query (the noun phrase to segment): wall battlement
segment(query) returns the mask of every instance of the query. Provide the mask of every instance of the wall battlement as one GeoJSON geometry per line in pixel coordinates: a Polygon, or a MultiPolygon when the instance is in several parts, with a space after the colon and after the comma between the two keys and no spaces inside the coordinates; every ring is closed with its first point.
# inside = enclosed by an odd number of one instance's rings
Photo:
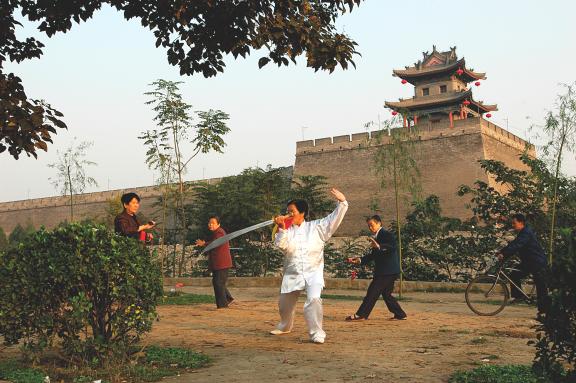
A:
{"type": "MultiPolygon", "coordinates": [[[[481,133],[489,136],[509,146],[519,150],[524,150],[529,144],[529,152],[534,151],[534,146],[517,136],[484,119],[480,120],[480,125],[478,119],[455,120],[453,129],[447,124],[436,124],[433,126],[416,126],[411,128],[419,141],[438,139],[452,137],[460,135],[481,133]]],[[[376,146],[390,143],[390,138],[385,130],[381,131],[377,130],[368,132],[320,138],[312,140],[300,141],[296,143],[296,156],[323,152],[364,148],[371,146],[376,146]]]]}
{"type": "MultiPolygon", "coordinates": [[[[122,194],[128,192],[135,192],[142,198],[157,198],[161,196],[161,192],[157,186],[145,186],[141,187],[137,187],[79,194],[74,196],[74,206],[94,204],[106,203],[110,200],[117,197],[122,194]]],[[[0,202],[0,212],[19,211],[35,209],[70,206],[68,196],[56,196],[52,197],[46,197],[33,199],[14,201],[0,202]]],[[[221,178],[213,178],[199,181],[193,181],[192,183],[206,182],[211,183],[217,183],[221,178]]]]}

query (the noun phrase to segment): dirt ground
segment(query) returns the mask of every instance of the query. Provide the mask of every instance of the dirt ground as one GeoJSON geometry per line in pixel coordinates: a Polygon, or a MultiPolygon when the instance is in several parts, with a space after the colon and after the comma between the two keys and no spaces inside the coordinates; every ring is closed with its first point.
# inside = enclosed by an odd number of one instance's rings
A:
{"type": "MultiPolygon", "coordinates": [[[[470,369],[483,364],[528,364],[533,360],[534,349],[526,343],[535,336],[533,331],[535,308],[524,306],[511,306],[495,317],[479,317],[472,313],[465,304],[463,294],[441,293],[406,293],[406,301],[400,302],[408,315],[407,321],[391,321],[383,301],[379,301],[368,321],[350,323],[343,320],[345,316],[354,313],[360,301],[324,299],[324,328],[327,333],[326,343],[322,345],[309,343],[302,311],[303,299],[298,308],[295,326],[292,333],[280,336],[272,336],[267,333],[273,329],[278,319],[276,302],[279,289],[245,288],[231,290],[239,302],[228,309],[218,310],[211,304],[191,306],[159,306],[160,319],[144,341],[155,344],[189,347],[213,357],[212,365],[191,374],[164,379],[168,382],[306,382],[446,382],[451,373],[459,369],[470,369]]],[[[349,291],[325,290],[325,294],[363,295],[363,291],[349,291]]],[[[184,292],[211,294],[211,289],[185,287],[184,292]]]]}

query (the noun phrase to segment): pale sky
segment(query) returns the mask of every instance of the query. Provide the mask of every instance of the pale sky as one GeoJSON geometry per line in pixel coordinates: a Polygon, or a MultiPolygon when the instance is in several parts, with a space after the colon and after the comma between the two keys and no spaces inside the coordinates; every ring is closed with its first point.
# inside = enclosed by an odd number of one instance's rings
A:
{"type": "MultiPolygon", "coordinates": [[[[185,98],[196,110],[221,109],[231,115],[225,153],[198,157],[191,165],[187,180],[234,175],[248,167],[271,165],[284,166],[293,165],[296,141],[365,131],[364,123],[388,118],[390,112],[383,108],[384,101],[412,96],[412,88],[391,75],[393,69],[411,65],[435,44],[440,51],[457,45],[457,52],[476,71],[486,72],[488,79],[475,89],[475,99],[498,104],[499,109],[490,120],[526,139],[530,124],[541,124],[545,112],[552,107],[561,83],[573,83],[576,79],[574,74],[576,25],[573,21],[576,5],[573,0],[535,1],[503,1],[487,0],[477,3],[444,0],[403,2],[379,0],[368,0],[350,14],[341,17],[337,25],[357,42],[361,57],[356,57],[357,69],[316,74],[301,60],[297,66],[258,68],[257,61],[263,55],[255,51],[247,60],[228,58],[225,73],[207,80],[201,76],[179,77],[178,68],[169,66],[164,49],[155,49],[153,34],[134,20],[128,22],[110,7],[97,12],[94,18],[50,39],[38,33],[29,22],[19,32],[21,36],[37,36],[45,45],[43,58],[7,65],[6,70],[14,72],[21,77],[29,97],[46,100],[63,113],[69,129],[59,131],[47,153],[39,152],[39,159],[23,157],[17,161],[6,153],[0,155],[1,180],[0,202],[58,195],[48,179],[55,172],[46,165],[56,160],[56,150],[63,151],[73,139],[94,141],[87,158],[99,164],[87,170],[100,184],[86,191],[93,191],[151,185],[155,176],[145,165],[145,148],[137,138],[142,131],[154,128],[152,111],[144,103],[147,84],[159,78],[184,81],[182,89],[185,98]]],[[[563,171],[576,176],[575,154],[569,154],[563,171]]]]}

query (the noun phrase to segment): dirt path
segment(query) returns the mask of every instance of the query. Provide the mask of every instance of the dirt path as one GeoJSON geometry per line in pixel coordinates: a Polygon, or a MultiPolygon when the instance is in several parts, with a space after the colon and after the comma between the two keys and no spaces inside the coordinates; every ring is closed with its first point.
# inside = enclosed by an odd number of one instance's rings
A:
{"type": "MultiPolygon", "coordinates": [[[[229,309],[217,310],[211,305],[159,307],[161,319],[146,340],[151,343],[166,345],[190,347],[213,357],[213,365],[189,375],[164,380],[170,382],[315,382],[446,382],[449,375],[457,369],[469,369],[485,363],[530,363],[533,358],[533,349],[526,343],[535,334],[531,328],[536,309],[528,307],[508,307],[498,317],[479,317],[470,312],[463,300],[463,294],[410,293],[402,304],[409,317],[407,321],[391,321],[382,301],[378,303],[369,321],[352,323],[342,321],[345,316],[354,312],[360,301],[324,299],[326,343],[320,346],[308,342],[302,311],[303,298],[297,310],[297,319],[292,333],[277,337],[267,335],[278,320],[276,304],[278,289],[245,288],[232,291],[239,303],[229,309]]],[[[362,295],[362,291],[330,291],[325,294],[362,295]]],[[[212,294],[209,288],[185,288],[189,292],[212,294]]]]}

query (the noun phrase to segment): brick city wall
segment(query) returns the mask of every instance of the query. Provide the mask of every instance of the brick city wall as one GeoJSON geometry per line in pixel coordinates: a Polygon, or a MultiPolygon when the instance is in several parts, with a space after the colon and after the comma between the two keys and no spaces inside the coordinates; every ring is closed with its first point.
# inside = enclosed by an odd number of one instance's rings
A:
{"type": "MultiPolygon", "coordinates": [[[[470,218],[470,213],[466,206],[468,199],[459,197],[456,193],[461,184],[472,185],[477,179],[489,181],[477,161],[481,159],[498,159],[515,168],[523,168],[518,156],[524,149],[526,144],[523,140],[485,120],[470,119],[455,121],[453,129],[446,124],[414,128],[418,140],[414,148],[414,156],[421,174],[421,185],[424,197],[433,194],[439,196],[444,215],[463,219],[470,218]]],[[[352,236],[365,228],[365,217],[371,213],[371,206],[376,204],[386,224],[394,219],[396,211],[392,186],[387,182],[388,186],[382,189],[379,176],[374,173],[374,159],[379,147],[388,143],[390,139],[386,134],[379,141],[376,137],[380,132],[374,131],[298,142],[293,176],[306,175],[322,175],[327,177],[330,186],[337,187],[346,194],[350,204],[349,211],[337,234],[341,236],[352,236]]],[[[401,218],[405,216],[409,209],[409,196],[405,193],[400,211],[401,218]]],[[[531,146],[530,150],[533,155],[535,150],[531,146]]]]}
{"type": "MultiPolygon", "coordinates": [[[[0,226],[7,235],[19,224],[25,227],[30,223],[36,228],[42,226],[52,228],[64,221],[70,220],[70,205],[68,197],[59,196],[0,203],[0,226]]],[[[82,194],[74,197],[74,220],[79,221],[87,218],[96,219],[113,225],[112,219],[109,215],[110,202],[127,192],[136,192],[141,198],[141,208],[139,214],[146,219],[161,219],[152,215],[156,209],[153,205],[161,195],[159,188],[152,186],[132,188],[82,194]]],[[[219,179],[210,179],[206,182],[218,182],[219,179]]]]}
{"type": "MultiPolygon", "coordinates": [[[[526,142],[503,129],[485,120],[470,119],[455,121],[454,129],[445,124],[435,124],[416,128],[418,140],[415,146],[415,154],[421,174],[423,196],[434,194],[439,195],[444,215],[467,219],[470,213],[465,207],[467,200],[456,195],[457,188],[463,184],[471,185],[478,179],[489,181],[477,162],[481,159],[497,159],[514,168],[524,168],[517,156],[525,150],[526,142]]],[[[370,206],[376,203],[386,223],[395,217],[393,193],[392,187],[380,188],[380,180],[374,172],[374,157],[379,145],[388,143],[390,138],[383,134],[380,140],[376,139],[377,131],[297,142],[293,175],[325,175],[330,185],[340,188],[347,196],[351,205],[348,213],[337,235],[344,236],[356,235],[364,226],[365,216],[371,213],[370,206]]],[[[69,201],[65,196],[34,199],[0,203],[0,225],[8,235],[18,223],[25,227],[29,223],[37,228],[43,225],[50,228],[69,218],[69,201]]],[[[156,187],[139,187],[84,194],[75,197],[75,220],[94,218],[112,221],[107,212],[110,201],[127,191],[134,191],[142,197],[141,213],[149,218],[153,211],[152,205],[160,195],[156,187]]],[[[403,217],[408,210],[409,195],[403,195],[404,202],[400,212],[403,217]]],[[[535,156],[534,147],[529,147],[530,154],[535,156]]],[[[218,182],[217,178],[207,182],[218,182]]]]}

